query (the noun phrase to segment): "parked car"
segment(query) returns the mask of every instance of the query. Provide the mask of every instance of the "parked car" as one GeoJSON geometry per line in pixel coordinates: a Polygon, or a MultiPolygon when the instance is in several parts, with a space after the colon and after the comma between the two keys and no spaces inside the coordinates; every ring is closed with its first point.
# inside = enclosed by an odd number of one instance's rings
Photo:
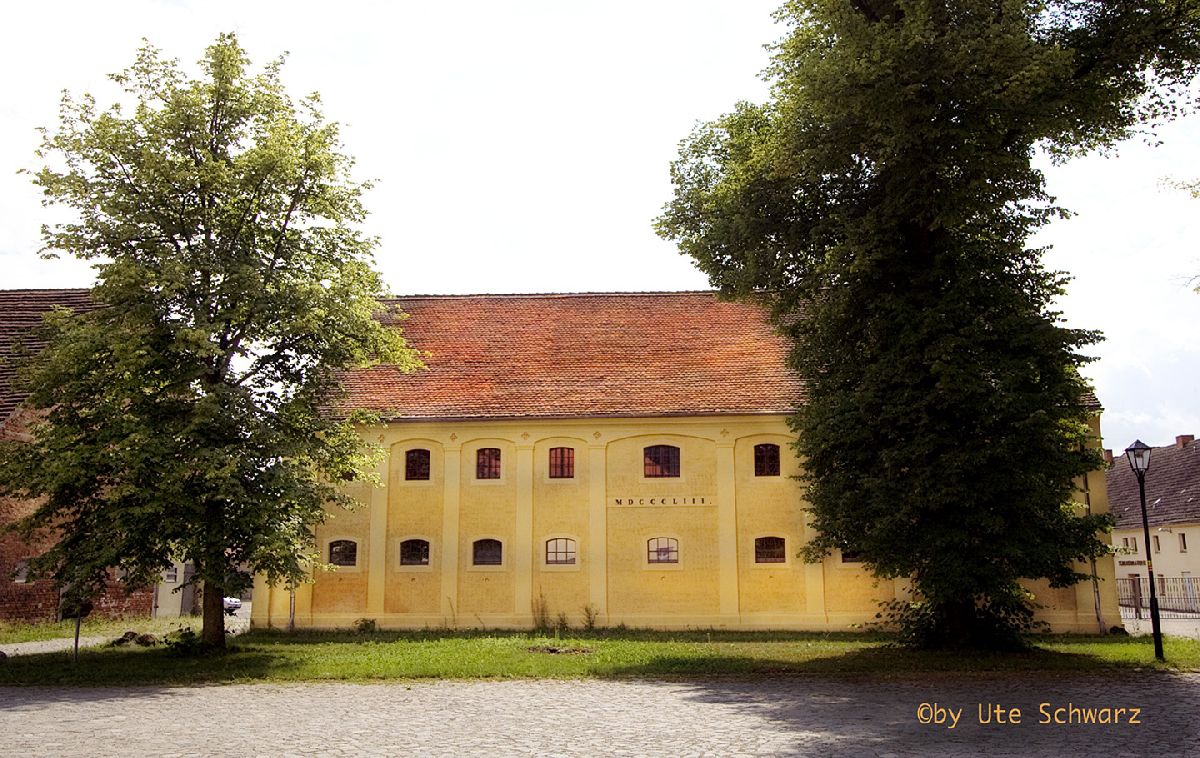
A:
{"type": "Polygon", "coordinates": [[[241,608],[242,602],[239,598],[233,597],[224,597],[223,602],[225,611],[234,611],[241,608]]]}

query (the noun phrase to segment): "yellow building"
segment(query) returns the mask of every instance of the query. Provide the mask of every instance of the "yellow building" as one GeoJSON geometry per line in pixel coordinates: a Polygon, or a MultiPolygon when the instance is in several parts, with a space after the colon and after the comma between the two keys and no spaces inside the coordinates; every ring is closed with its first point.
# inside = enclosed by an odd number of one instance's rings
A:
{"type": "MultiPolygon", "coordinates": [[[[345,627],[364,617],[384,628],[459,626],[531,627],[540,608],[552,620],[563,614],[574,627],[594,613],[597,624],[660,627],[844,629],[874,620],[879,601],[906,596],[904,582],[876,581],[851,556],[833,555],[820,564],[805,564],[796,555],[810,535],[786,418],[804,395],[786,362],[788,346],[753,304],[720,302],[710,293],[413,297],[396,301],[410,317],[403,325],[412,346],[426,352],[426,369],[408,376],[384,366],[347,375],[348,407],[376,409],[385,420],[362,434],[389,451],[378,472],[382,486],[351,485],[361,509],[333,514],[316,532],[321,558],[337,567],[294,591],[294,618],[298,627],[345,627]]],[[[1087,582],[1066,590],[1036,589],[1044,620],[1060,631],[1097,631],[1093,588],[1087,582]]],[[[284,587],[270,588],[258,580],[251,622],[256,626],[286,626],[293,600],[284,587]]],[[[1101,581],[1101,609],[1116,623],[1116,604],[1111,581],[1101,581]]],[[[1093,508],[1105,508],[1102,473],[1092,478],[1093,508]]]]}

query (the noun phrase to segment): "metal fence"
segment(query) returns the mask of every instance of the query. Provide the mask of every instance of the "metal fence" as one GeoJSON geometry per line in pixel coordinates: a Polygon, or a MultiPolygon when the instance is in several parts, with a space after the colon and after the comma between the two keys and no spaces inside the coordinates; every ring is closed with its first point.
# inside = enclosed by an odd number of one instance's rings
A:
{"type": "MultiPolygon", "coordinates": [[[[1194,577],[1161,577],[1155,576],[1155,586],[1161,618],[1200,618],[1200,582],[1194,577]]],[[[1149,618],[1149,603],[1150,599],[1148,579],[1118,578],[1116,581],[1121,617],[1138,619],[1149,618]]]]}

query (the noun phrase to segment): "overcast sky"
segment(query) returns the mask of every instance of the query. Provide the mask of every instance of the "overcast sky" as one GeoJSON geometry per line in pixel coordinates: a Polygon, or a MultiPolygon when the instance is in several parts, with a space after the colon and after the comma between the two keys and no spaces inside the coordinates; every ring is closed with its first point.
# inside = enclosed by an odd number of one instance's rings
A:
{"type": "MultiPolygon", "coordinates": [[[[129,66],[143,37],[190,66],[220,31],[236,31],[256,65],[288,51],[283,80],[297,94],[320,91],[329,117],[342,123],[345,149],[358,159],[359,178],[378,182],[368,198],[370,232],[382,238],[378,264],[396,294],[707,289],[707,280],[671,245],[654,236],[651,222],[671,194],[667,167],[693,123],[725,113],[738,99],[763,100],[767,87],[757,76],[768,61],[763,45],[782,34],[770,17],[779,0],[611,0],[602,4],[538,0],[431,2],[254,2],[198,1],[48,2],[7,7],[0,62],[6,74],[0,109],[0,288],[86,286],[93,280],[86,263],[39,260],[39,225],[50,218],[21,168],[35,167],[36,127],[55,125],[60,90],[91,91],[106,105],[113,93],[104,76],[129,66]]],[[[1054,223],[1036,242],[1054,246],[1047,263],[1076,277],[1061,307],[1070,325],[1103,330],[1108,339],[1093,351],[1100,359],[1086,369],[1104,405],[1104,444],[1120,451],[1137,437],[1152,445],[1168,444],[1177,434],[1200,433],[1200,338],[1200,298],[1188,283],[1200,270],[1200,201],[1163,184],[1168,178],[1200,178],[1200,116],[1160,128],[1157,148],[1140,141],[1121,146],[1116,157],[1090,157],[1047,169],[1050,190],[1076,217],[1054,223]]]]}

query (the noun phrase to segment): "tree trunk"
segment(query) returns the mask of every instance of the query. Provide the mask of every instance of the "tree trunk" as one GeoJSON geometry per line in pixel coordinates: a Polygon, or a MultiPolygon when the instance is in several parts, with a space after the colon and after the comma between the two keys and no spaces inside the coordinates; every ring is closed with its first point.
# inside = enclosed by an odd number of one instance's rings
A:
{"type": "Polygon", "coordinates": [[[203,606],[202,642],[208,647],[214,649],[225,649],[225,617],[222,588],[216,586],[209,582],[205,582],[203,589],[203,606]]]}

